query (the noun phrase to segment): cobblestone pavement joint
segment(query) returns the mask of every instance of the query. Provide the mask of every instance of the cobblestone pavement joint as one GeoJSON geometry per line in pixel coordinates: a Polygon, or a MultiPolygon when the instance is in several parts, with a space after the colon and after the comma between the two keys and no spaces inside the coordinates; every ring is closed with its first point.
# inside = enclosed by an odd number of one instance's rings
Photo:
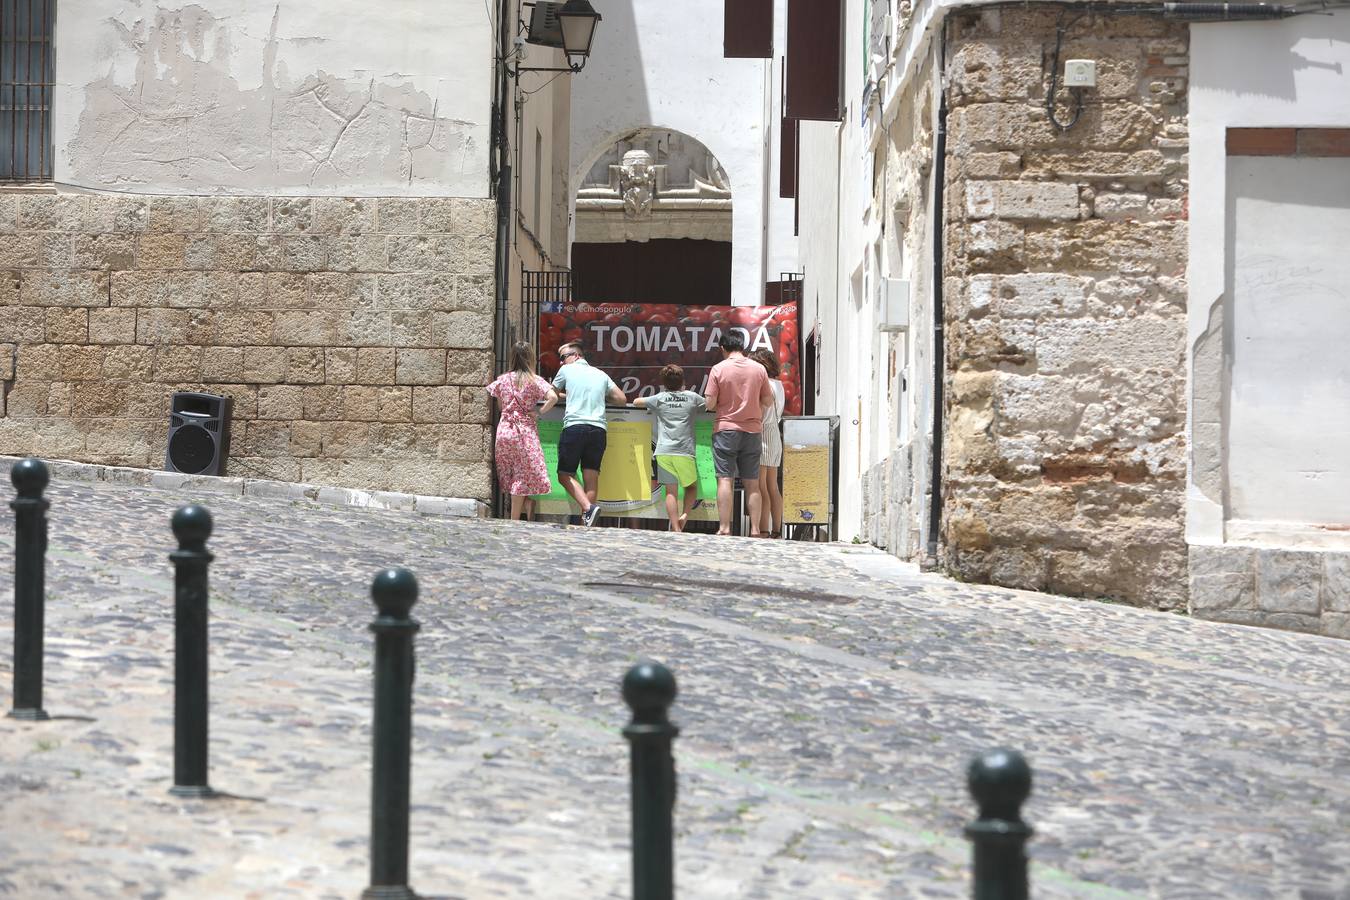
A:
{"type": "MultiPolygon", "coordinates": [[[[1024,814],[1031,823],[1035,896],[1350,899],[1350,643],[954,582],[921,573],[869,548],[505,523],[376,509],[318,507],[299,501],[60,480],[53,484],[47,597],[46,724],[0,720],[0,896],[354,898],[367,882],[371,661],[369,580],[381,566],[408,565],[421,580],[414,741],[411,882],[426,897],[595,898],[628,895],[627,747],[618,733],[627,713],[616,688],[624,670],[640,657],[665,661],[680,679],[676,865],[683,898],[968,897],[968,850],[960,831],[973,812],[962,774],[971,754],[1001,744],[1024,750],[1037,778],[1024,814]],[[213,510],[211,780],[225,799],[181,802],[167,795],[172,768],[172,617],[169,514],[191,498],[213,510]]],[[[10,672],[12,593],[0,598],[0,668],[10,672]]],[[[0,528],[0,560],[12,560],[13,524],[0,528]]]]}

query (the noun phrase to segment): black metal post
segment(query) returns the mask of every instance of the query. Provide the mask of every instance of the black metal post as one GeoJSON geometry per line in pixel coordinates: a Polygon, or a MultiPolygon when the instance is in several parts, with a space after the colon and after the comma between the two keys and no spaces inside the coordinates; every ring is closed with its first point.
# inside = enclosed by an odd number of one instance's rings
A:
{"type": "Polygon", "coordinates": [[[212,532],[213,522],[209,510],[197,504],[179,508],[172,516],[171,527],[180,547],[168,556],[175,566],[175,689],[174,712],[174,783],[169,793],[184,798],[207,798],[215,795],[208,783],[208,569],[213,557],[204,544],[212,532]]]}
{"type": "Polygon", "coordinates": [[[48,537],[46,513],[50,503],[41,496],[49,481],[49,470],[41,459],[27,458],[13,464],[10,475],[18,496],[9,503],[15,514],[14,643],[13,706],[8,716],[19,720],[38,721],[50,718],[42,707],[43,688],[45,559],[48,537]]]}
{"type": "Polygon", "coordinates": [[[668,711],[678,692],[674,674],[658,663],[642,663],[631,668],[623,679],[622,696],[632,711],[632,720],[623,730],[623,735],[630,743],[632,819],[633,900],[672,900],[674,893],[673,866],[673,810],[676,792],[676,780],[671,741],[679,734],[679,728],[669,721],[668,711]]]}
{"type": "Polygon", "coordinates": [[[968,787],[978,806],[978,818],[966,826],[965,834],[973,843],[973,897],[977,900],[1028,900],[1027,862],[1024,846],[1034,830],[1021,820],[1021,806],[1031,792],[1032,773],[1024,757],[1015,750],[996,749],[977,756],[969,765],[967,776],[968,787]]]}
{"type": "Polygon", "coordinates": [[[417,896],[408,885],[409,821],[412,715],[412,686],[414,674],[413,637],[421,626],[408,615],[418,596],[418,584],[412,572],[402,568],[391,568],[376,574],[370,593],[379,613],[369,628],[375,635],[375,693],[372,782],[371,869],[370,884],[362,894],[363,900],[403,900],[417,896]]]}

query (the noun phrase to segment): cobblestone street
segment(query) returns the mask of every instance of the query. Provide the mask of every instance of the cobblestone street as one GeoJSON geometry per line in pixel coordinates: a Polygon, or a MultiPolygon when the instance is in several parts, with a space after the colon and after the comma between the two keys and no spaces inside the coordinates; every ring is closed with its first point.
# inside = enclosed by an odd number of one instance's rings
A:
{"type": "MultiPolygon", "coordinates": [[[[617,687],[624,670],[642,656],[665,661],[680,680],[676,867],[679,895],[698,898],[968,897],[964,766],[974,752],[1001,744],[1025,751],[1037,778],[1025,815],[1032,825],[1033,889],[1036,897],[1350,898],[1350,644],[1333,639],[1195,621],[1186,617],[951,582],[917,572],[872,549],[478,521],[53,479],[47,603],[46,724],[0,720],[0,897],[355,897],[367,882],[371,669],[369,580],[381,566],[408,565],[421,581],[414,739],[411,884],[426,897],[622,898],[628,889],[627,746],[617,731],[627,717],[617,687]],[[213,510],[211,783],[229,798],[181,803],[167,795],[172,769],[172,619],[169,514],[191,498],[213,510]]],[[[10,703],[12,523],[0,532],[4,568],[0,662],[10,703]]]]}

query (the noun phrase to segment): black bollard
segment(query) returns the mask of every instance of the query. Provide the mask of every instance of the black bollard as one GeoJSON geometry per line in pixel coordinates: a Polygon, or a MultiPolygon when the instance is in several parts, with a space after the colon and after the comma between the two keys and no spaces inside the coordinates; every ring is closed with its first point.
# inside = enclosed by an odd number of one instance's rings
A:
{"type": "Polygon", "coordinates": [[[204,546],[213,529],[212,517],[207,509],[197,504],[179,508],[172,516],[171,526],[180,547],[169,556],[175,567],[175,691],[174,714],[174,783],[169,793],[184,798],[208,798],[215,794],[208,784],[208,567],[214,557],[204,546]]]}
{"type": "Polygon", "coordinates": [[[978,806],[978,818],[965,827],[965,834],[973,843],[973,897],[977,900],[1028,900],[1027,861],[1024,846],[1033,831],[1021,818],[1021,807],[1031,791],[1032,777],[1030,768],[1021,754],[1010,749],[996,749],[979,755],[970,763],[967,774],[968,787],[978,806]]]}
{"type": "Polygon", "coordinates": [[[370,593],[379,613],[369,628],[375,633],[375,695],[372,782],[371,869],[370,885],[361,896],[367,900],[416,898],[408,884],[409,822],[413,678],[414,674],[413,637],[421,626],[408,615],[418,596],[417,580],[410,570],[393,567],[376,574],[370,593]]]}
{"type": "Polygon", "coordinates": [[[633,894],[634,900],[672,900],[674,893],[673,866],[673,811],[676,789],[672,742],[680,730],[668,720],[668,711],[678,692],[674,675],[660,663],[642,663],[630,668],[623,681],[622,696],[632,711],[632,720],[623,730],[624,737],[630,742],[633,894]]]}
{"type": "Polygon", "coordinates": [[[13,707],[7,716],[17,719],[33,721],[46,720],[49,716],[42,707],[43,680],[45,577],[44,569],[48,535],[46,513],[50,503],[41,496],[49,481],[49,470],[41,459],[27,458],[13,464],[10,475],[18,496],[9,504],[15,513],[14,645],[13,707]]]}

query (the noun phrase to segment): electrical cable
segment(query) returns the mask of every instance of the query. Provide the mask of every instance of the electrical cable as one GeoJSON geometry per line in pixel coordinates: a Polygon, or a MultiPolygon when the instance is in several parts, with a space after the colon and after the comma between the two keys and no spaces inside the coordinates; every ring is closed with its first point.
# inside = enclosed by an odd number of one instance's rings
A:
{"type": "Polygon", "coordinates": [[[1046,109],[1051,124],[1061,132],[1069,130],[1078,122],[1083,110],[1084,101],[1082,89],[1069,88],[1075,101],[1072,117],[1068,122],[1062,122],[1057,118],[1056,107],[1056,95],[1058,91],[1059,68],[1063,37],[1067,29],[1082,19],[1088,13],[1080,13],[1071,21],[1065,22],[1066,11],[1061,11],[1056,28],[1056,42],[1050,69],[1050,83],[1046,98],[1046,109]]]}
{"type": "Polygon", "coordinates": [[[536,89],[521,92],[523,96],[527,97],[537,93],[543,90],[559,77],[564,74],[568,74],[571,70],[566,71],[561,71],[555,74],[536,89]]]}

